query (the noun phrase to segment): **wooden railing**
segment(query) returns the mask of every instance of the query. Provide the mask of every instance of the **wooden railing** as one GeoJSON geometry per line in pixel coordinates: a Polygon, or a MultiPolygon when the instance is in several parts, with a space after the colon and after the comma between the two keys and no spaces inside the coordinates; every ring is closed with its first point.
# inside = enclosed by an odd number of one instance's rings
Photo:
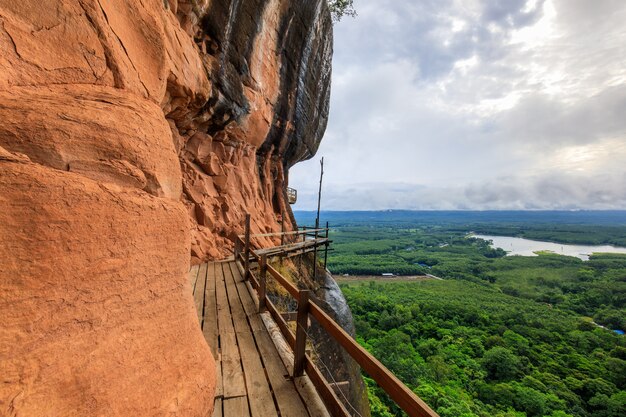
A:
{"type": "MultiPolygon", "coordinates": [[[[293,376],[297,377],[306,372],[333,417],[347,417],[351,415],[338,397],[334,390],[306,352],[306,346],[310,315],[334,339],[389,396],[407,414],[412,417],[439,417],[436,413],[381,363],[361,346],[346,332],[319,306],[310,290],[300,290],[271,265],[266,254],[258,255],[250,246],[249,215],[246,219],[246,232],[243,238],[238,236],[235,241],[235,261],[245,279],[249,281],[257,293],[260,312],[269,312],[294,353],[293,376]],[[290,329],[284,317],[267,295],[267,279],[269,274],[298,304],[295,320],[297,324],[295,334],[290,329]],[[250,259],[258,263],[258,273],[253,272],[250,267],[250,259]]],[[[313,232],[317,236],[318,230],[313,232]]]]}
{"type": "MultiPolygon", "coordinates": [[[[329,226],[327,221],[325,228],[319,228],[303,226],[293,231],[286,231],[265,233],[251,234],[248,217],[246,217],[245,233],[237,237],[244,243],[240,246],[245,247],[246,238],[252,246],[252,239],[280,236],[281,245],[260,250],[258,254],[260,255],[264,253],[282,258],[302,255],[309,252],[314,252],[315,261],[317,258],[317,248],[324,245],[323,256],[323,264],[325,269],[327,265],[329,246],[331,242],[329,238],[329,226]],[[286,239],[290,239],[293,243],[285,244],[286,239]]],[[[235,245],[238,245],[236,240],[235,245]]],[[[314,262],[315,266],[318,263],[314,262]]]]}

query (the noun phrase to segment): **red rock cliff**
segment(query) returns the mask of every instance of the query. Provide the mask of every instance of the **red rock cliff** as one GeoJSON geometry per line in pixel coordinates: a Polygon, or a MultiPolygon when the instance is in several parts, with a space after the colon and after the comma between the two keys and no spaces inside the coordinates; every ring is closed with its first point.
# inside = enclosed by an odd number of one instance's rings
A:
{"type": "Polygon", "coordinates": [[[48,416],[207,415],[212,406],[215,366],[197,324],[186,274],[190,264],[227,255],[233,235],[241,232],[245,212],[251,212],[254,232],[278,230],[278,216],[293,219],[284,192],[290,166],[314,154],[326,125],[330,81],[331,21],[324,0],[135,0],[0,0],[0,287],[0,416],[48,416]]]}
{"type": "Polygon", "coordinates": [[[251,213],[253,233],[273,232],[281,229],[277,221],[281,215],[285,218],[288,230],[293,220],[285,193],[288,169],[297,162],[315,154],[327,122],[332,44],[332,23],[324,0],[244,0],[209,2],[203,7],[179,3],[177,12],[185,29],[192,34],[202,53],[203,63],[207,70],[212,88],[200,101],[194,92],[172,89],[164,110],[172,128],[182,167],[184,199],[192,220],[192,256],[194,261],[223,256],[229,252],[234,235],[243,232],[245,213],[251,213]]]}

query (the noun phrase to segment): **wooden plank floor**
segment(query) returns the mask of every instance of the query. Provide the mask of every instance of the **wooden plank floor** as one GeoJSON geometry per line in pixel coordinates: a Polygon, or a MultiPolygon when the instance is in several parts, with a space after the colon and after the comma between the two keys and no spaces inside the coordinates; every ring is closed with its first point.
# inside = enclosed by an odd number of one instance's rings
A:
{"type": "Polygon", "coordinates": [[[258,313],[257,306],[236,265],[232,262],[215,262],[192,267],[189,273],[189,278],[194,292],[194,299],[198,314],[199,324],[216,361],[218,378],[213,416],[228,417],[288,417],[318,417],[312,407],[308,407],[299,394],[282,361],[258,313]]]}

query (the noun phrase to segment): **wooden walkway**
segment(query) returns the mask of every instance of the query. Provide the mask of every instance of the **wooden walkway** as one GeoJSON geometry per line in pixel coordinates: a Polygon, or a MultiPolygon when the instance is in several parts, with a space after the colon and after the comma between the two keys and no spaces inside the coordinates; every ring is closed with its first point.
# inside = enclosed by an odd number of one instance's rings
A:
{"type": "Polygon", "coordinates": [[[217,373],[217,385],[215,397],[214,417],[272,417],[277,416],[312,417],[327,416],[326,412],[319,410],[319,404],[304,400],[284,364],[258,312],[257,304],[234,262],[215,262],[192,267],[189,273],[199,322],[206,340],[216,361],[217,373]]]}

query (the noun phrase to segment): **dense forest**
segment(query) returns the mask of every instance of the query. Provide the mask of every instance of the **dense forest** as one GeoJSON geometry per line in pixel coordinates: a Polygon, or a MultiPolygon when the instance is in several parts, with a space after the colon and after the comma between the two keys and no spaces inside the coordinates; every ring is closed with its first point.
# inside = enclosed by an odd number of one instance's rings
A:
{"type": "Polygon", "coordinates": [[[487,282],[497,287],[504,293],[552,305],[557,308],[569,310],[580,315],[592,317],[598,322],[614,329],[626,330],[626,256],[614,254],[595,254],[586,263],[578,258],[545,253],[535,257],[505,256],[506,252],[498,248],[492,248],[486,240],[466,237],[466,231],[446,230],[444,226],[405,228],[361,226],[348,226],[334,229],[331,236],[334,241],[334,249],[329,259],[329,268],[334,274],[367,275],[380,275],[384,273],[392,273],[402,275],[416,275],[431,274],[442,278],[462,280],[479,283],[487,282]]]}
{"type": "MultiPolygon", "coordinates": [[[[472,231],[485,234],[520,237],[531,239],[563,243],[600,245],[607,244],[626,247],[626,211],[423,211],[389,210],[387,211],[349,211],[339,212],[327,211],[322,213],[322,222],[329,221],[331,225],[347,227],[368,225],[378,227],[386,226],[396,228],[408,227],[417,224],[422,227],[443,225],[448,229],[454,231],[472,231]]],[[[296,217],[301,224],[314,224],[316,212],[304,211],[295,211],[296,217]]]]}
{"type": "MultiPolygon", "coordinates": [[[[626,342],[624,337],[598,327],[586,320],[542,304],[504,294],[493,286],[462,281],[433,281],[412,283],[380,283],[376,282],[345,284],[341,286],[355,317],[358,340],[443,417],[474,416],[585,416],[622,417],[626,415],[626,342]]],[[[402,415],[397,408],[371,380],[367,379],[374,417],[402,415]]]]}
{"type": "MultiPolygon", "coordinates": [[[[351,218],[344,213],[331,219],[334,252],[329,253],[329,270],[338,275],[380,275],[386,273],[405,275],[430,274],[445,279],[413,282],[385,282],[383,277],[370,282],[348,281],[341,284],[356,321],[357,339],[442,416],[559,416],[626,416],[626,337],[611,330],[626,330],[626,255],[594,254],[588,262],[572,257],[543,253],[533,257],[509,256],[501,249],[492,248],[488,241],[467,237],[470,231],[507,235],[506,231],[515,228],[517,236],[535,233],[543,239],[566,242],[577,236],[576,243],[607,243],[626,237],[626,227],[614,212],[614,222],[598,221],[595,214],[583,213],[583,219],[577,222],[566,211],[551,224],[544,212],[535,224],[502,216],[489,221],[454,213],[437,218],[429,213],[422,219],[418,214],[394,213],[390,216],[362,212],[351,218]]],[[[398,416],[402,414],[371,379],[367,379],[373,416],[398,416]]]]}

